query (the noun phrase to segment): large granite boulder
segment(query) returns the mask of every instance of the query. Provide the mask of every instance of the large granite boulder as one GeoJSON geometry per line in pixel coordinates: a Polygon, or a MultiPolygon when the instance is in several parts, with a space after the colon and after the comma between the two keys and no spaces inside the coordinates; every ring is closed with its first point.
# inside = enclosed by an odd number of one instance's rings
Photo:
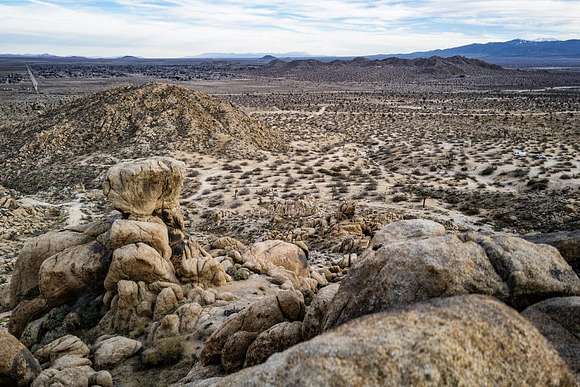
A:
{"type": "Polygon", "coordinates": [[[120,280],[143,281],[146,283],[151,283],[156,281],[177,282],[173,266],[170,261],[164,258],[152,247],[144,243],[138,242],[138,243],[127,245],[117,249],[114,251],[112,261],[107,275],[104,281],[104,289],[111,290],[115,289],[116,285],[120,280]]]}
{"type": "Polygon", "coordinates": [[[131,244],[142,242],[154,248],[164,259],[171,259],[172,251],[169,242],[168,231],[166,226],[160,221],[157,223],[119,219],[114,222],[110,230],[110,240],[111,248],[116,249],[131,244]]]}
{"type": "Polygon", "coordinates": [[[41,266],[39,272],[39,284],[40,292],[50,305],[59,305],[82,294],[88,290],[101,288],[110,263],[110,251],[98,242],[94,241],[89,243],[69,248],[46,259],[41,266]]]}
{"type": "Polygon", "coordinates": [[[427,303],[415,304],[401,310],[376,314],[355,320],[280,353],[272,355],[265,363],[222,378],[213,378],[186,386],[431,386],[496,386],[519,385],[548,386],[575,386],[576,382],[568,367],[546,340],[528,321],[514,310],[490,297],[472,295],[431,300],[427,303]]]}
{"type": "Polygon", "coordinates": [[[179,207],[179,198],[185,174],[185,163],[166,157],[154,157],[117,164],[108,171],[104,185],[104,192],[111,206],[125,214],[145,217],[166,209],[170,211],[179,207]]]}
{"type": "Polygon", "coordinates": [[[84,227],[81,231],[74,229],[68,229],[46,233],[30,240],[26,242],[20,253],[16,262],[10,285],[10,300],[12,306],[16,306],[16,304],[24,299],[33,297],[38,294],[39,276],[39,271],[41,266],[46,259],[69,248],[85,244],[90,242],[96,238],[100,233],[105,232],[109,224],[105,222],[95,222],[84,227]]]}
{"type": "Polygon", "coordinates": [[[382,311],[397,306],[419,302],[434,298],[468,294],[481,294],[494,296],[521,310],[537,301],[556,296],[570,296],[580,294],[580,280],[556,249],[550,246],[533,244],[522,239],[503,235],[486,235],[475,233],[415,238],[373,246],[364,252],[364,259],[352,267],[343,281],[328,311],[325,327],[329,328],[366,314],[382,311]]]}

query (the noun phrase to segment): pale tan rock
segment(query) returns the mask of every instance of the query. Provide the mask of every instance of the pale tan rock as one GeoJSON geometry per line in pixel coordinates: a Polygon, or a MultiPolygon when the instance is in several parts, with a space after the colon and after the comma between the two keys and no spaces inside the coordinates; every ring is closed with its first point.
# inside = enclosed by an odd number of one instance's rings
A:
{"type": "Polygon", "coordinates": [[[242,258],[245,263],[256,265],[262,272],[267,272],[272,265],[281,267],[296,274],[297,276],[308,277],[309,273],[305,252],[298,246],[294,244],[278,240],[269,240],[267,241],[254,243],[243,255],[242,258]]]}
{"type": "Polygon", "coordinates": [[[221,237],[216,240],[210,244],[210,249],[213,250],[218,249],[227,251],[231,250],[236,251],[240,253],[244,253],[247,248],[247,246],[238,240],[234,238],[230,237],[221,237]]]}
{"type": "Polygon", "coordinates": [[[113,289],[120,280],[143,281],[147,283],[158,281],[172,282],[177,283],[178,281],[175,275],[173,265],[162,257],[157,251],[148,245],[143,243],[137,243],[135,244],[127,245],[115,250],[109,270],[104,282],[105,289],[109,290],[113,289]]]}
{"type": "Polygon", "coordinates": [[[91,386],[95,386],[95,385],[103,387],[114,387],[112,375],[107,371],[99,371],[92,374],[89,378],[89,385],[91,386]]]}
{"type": "Polygon", "coordinates": [[[179,207],[179,198],[185,174],[185,163],[166,157],[153,157],[146,159],[141,159],[118,164],[109,169],[105,181],[103,190],[112,207],[124,213],[140,216],[148,216],[165,209],[172,210],[179,207]]]}
{"type": "Polygon", "coordinates": [[[552,246],[536,245],[516,237],[468,233],[466,234],[410,239],[400,242],[387,243],[378,248],[369,248],[360,263],[351,268],[343,281],[329,311],[325,325],[327,329],[368,313],[375,313],[400,305],[415,303],[433,298],[475,293],[494,296],[517,308],[523,308],[537,301],[557,295],[566,296],[580,294],[580,279],[552,246]]]}
{"type": "Polygon", "coordinates": [[[376,232],[371,242],[371,246],[375,246],[398,242],[411,239],[442,236],[446,234],[445,226],[430,220],[422,219],[412,219],[410,220],[403,220],[391,223],[385,226],[380,230],[376,232]]]}
{"type": "Polygon", "coordinates": [[[464,240],[477,242],[484,250],[497,271],[510,287],[510,298],[507,302],[517,308],[524,308],[538,301],[557,296],[571,296],[580,295],[580,278],[560,254],[556,248],[548,245],[538,245],[520,238],[501,235],[484,235],[473,233],[463,235],[464,240]]]}
{"type": "Polygon", "coordinates": [[[523,311],[522,315],[528,319],[548,340],[554,347],[573,372],[575,372],[580,381],[580,297],[559,297],[549,299],[533,305],[523,311]]]}
{"type": "Polygon", "coordinates": [[[174,337],[179,335],[180,320],[178,314],[168,314],[161,319],[153,334],[153,343],[157,342],[162,339],[170,337],[174,337]]]}
{"type": "Polygon", "coordinates": [[[67,368],[72,368],[88,366],[92,366],[92,363],[90,359],[75,354],[73,355],[64,355],[58,358],[52,362],[51,367],[55,369],[60,370],[67,368]]]}
{"type": "Polygon", "coordinates": [[[171,288],[168,287],[161,290],[157,297],[154,309],[154,320],[159,320],[164,316],[175,310],[178,304],[177,298],[174,292],[171,288]]]}
{"type": "Polygon", "coordinates": [[[153,316],[153,309],[157,294],[151,293],[144,282],[137,283],[132,281],[122,280],[117,283],[117,294],[113,299],[109,310],[99,323],[100,330],[104,332],[114,332],[124,334],[133,334],[137,335],[142,334],[144,329],[150,322],[153,316]]]}
{"type": "Polygon", "coordinates": [[[32,239],[26,242],[20,253],[15,265],[13,274],[10,285],[10,304],[15,307],[17,303],[33,294],[39,283],[39,271],[42,264],[46,259],[70,247],[82,245],[89,242],[93,239],[90,235],[78,232],[65,230],[63,231],[51,232],[32,239]]]}
{"type": "Polygon", "coordinates": [[[93,349],[93,355],[95,367],[98,369],[103,369],[112,368],[126,359],[136,354],[142,347],[141,342],[121,336],[116,336],[99,342],[93,349]]]}
{"type": "Polygon", "coordinates": [[[184,284],[188,282],[212,286],[222,286],[231,281],[231,278],[217,260],[209,254],[196,242],[192,240],[187,239],[182,241],[174,247],[174,253],[171,259],[176,270],[176,274],[184,284]]]}
{"type": "Polygon", "coordinates": [[[119,219],[114,222],[110,230],[111,249],[116,249],[127,245],[142,242],[154,248],[161,256],[167,260],[171,258],[172,252],[169,242],[167,227],[163,224],[139,221],[127,220],[119,219]]]}
{"type": "Polygon", "coordinates": [[[39,272],[39,286],[42,297],[51,305],[59,305],[91,289],[97,289],[101,287],[106,274],[110,260],[110,252],[98,242],[94,241],[89,243],[78,246],[71,247],[46,259],[41,266],[39,272]]]}
{"type": "Polygon", "coordinates": [[[188,303],[181,306],[176,310],[176,313],[179,317],[180,321],[179,332],[182,334],[192,333],[195,331],[199,318],[202,313],[203,309],[198,303],[192,302],[194,303],[188,303]]]}
{"type": "Polygon", "coordinates": [[[41,373],[32,384],[32,387],[66,387],[70,386],[79,387],[89,387],[89,377],[96,372],[89,366],[80,366],[82,367],[67,368],[59,370],[54,368],[50,368],[43,371],[41,373]]]}

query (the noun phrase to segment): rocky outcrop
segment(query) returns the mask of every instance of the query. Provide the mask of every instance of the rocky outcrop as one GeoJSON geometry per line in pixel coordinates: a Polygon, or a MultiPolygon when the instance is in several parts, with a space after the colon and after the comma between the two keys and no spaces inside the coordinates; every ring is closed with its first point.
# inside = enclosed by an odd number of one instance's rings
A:
{"type": "Polygon", "coordinates": [[[319,386],[353,385],[396,386],[437,385],[443,386],[464,385],[531,385],[574,386],[576,382],[566,365],[545,339],[527,320],[505,305],[488,297],[473,295],[433,300],[388,313],[382,313],[355,320],[336,329],[270,357],[266,362],[223,378],[208,379],[188,386],[254,386],[265,385],[288,386],[296,385],[319,386]]]}
{"type": "Polygon", "coordinates": [[[28,386],[37,376],[41,371],[39,363],[32,355],[29,350],[5,329],[0,329],[0,385],[5,386],[28,386]]]}
{"type": "MultiPolygon", "coordinates": [[[[542,245],[536,245],[519,238],[499,235],[486,235],[474,233],[415,238],[373,246],[366,251],[361,262],[353,267],[342,282],[329,310],[325,325],[329,328],[366,314],[379,312],[396,306],[415,303],[434,298],[476,293],[494,296],[517,308],[524,308],[538,301],[558,295],[565,296],[580,294],[580,280],[554,247],[542,245]]],[[[425,233],[432,233],[433,225],[429,224],[425,233]]]]}
{"type": "MultiPolygon", "coordinates": [[[[109,311],[100,327],[118,328],[120,333],[128,333],[138,326],[151,320],[157,294],[163,290],[155,283],[173,283],[181,294],[180,282],[208,286],[220,286],[231,280],[222,266],[184,233],[183,217],[178,202],[184,176],[184,164],[169,158],[155,157],[118,164],[107,173],[104,190],[110,205],[121,212],[121,216],[117,215],[86,225],[75,226],[59,232],[48,233],[35,239],[24,248],[16,265],[16,271],[11,282],[11,303],[16,307],[10,322],[10,330],[19,337],[27,324],[56,306],[75,301],[79,296],[89,293],[99,294],[106,290],[103,300],[109,311]],[[120,281],[130,281],[119,286],[120,281]],[[177,275],[174,263],[178,264],[177,275]]],[[[162,309],[159,302],[156,308],[157,315],[170,311],[162,309]]]]}
{"type": "Polygon", "coordinates": [[[522,312],[522,315],[529,319],[534,326],[543,334],[559,353],[562,358],[566,361],[572,371],[576,373],[580,381],[580,297],[563,297],[550,299],[531,306],[522,312]]]}

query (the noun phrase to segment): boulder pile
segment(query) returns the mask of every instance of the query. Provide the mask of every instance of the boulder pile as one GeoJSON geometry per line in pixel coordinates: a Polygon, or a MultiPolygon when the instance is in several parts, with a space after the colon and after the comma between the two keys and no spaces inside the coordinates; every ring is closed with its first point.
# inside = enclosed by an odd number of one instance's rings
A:
{"type": "MultiPolygon", "coordinates": [[[[98,221],[44,234],[26,243],[20,253],[10,285],[11,316],[7,330],[0,330],[0,384],[10,386],[62,386],[167,385],[181,386],[338,385],[499,385],[574,386],[579,371],[580,278],[556,248],[507,235],[471,232],[449,233],[442,224],[427,220],[404,220],[362,230],[366,248],[359,254],[349,254],[329,268],[342,272],[341,276],[326,275],[309,266],[310,250],[303,241],[263,240],[247,245],[231,237],[220,237],[203,246],[188,235],[179,202],[186,165],[171,158],[157,157],[124,162],[109,169],[103,190],[113,211],[98,221]]],[[[344,230],[352,223],[355,207],[346,203],[336,216],[344,230]]]]}

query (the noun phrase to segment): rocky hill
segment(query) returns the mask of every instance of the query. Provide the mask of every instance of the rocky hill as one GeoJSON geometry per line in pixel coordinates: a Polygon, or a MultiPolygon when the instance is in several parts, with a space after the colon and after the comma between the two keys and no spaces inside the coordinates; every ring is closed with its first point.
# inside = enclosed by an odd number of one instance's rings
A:
{"type": "Polygon", "coordinates": [[[17,185],[24,175],[28,176],[43,168],[41,177],[56,167],[71,163],[74,158],[86,158],[90,156],[111,156],[119,158],[129,158],[155,154],[166,154],[174,151],[197,152],[212,154],[226,154],[234,157],[249,156],[263,150],[279,149],[281,141],[272,131],[231,104],[211,97],[204,93],[173,85],[153,83],[140,86],[122,87],[109,90],[76,100],[26,122],[3,129],[0,139],[0,159],[6,167],[0,174],[0,179],[9,186],[17,185]]]}
{"type": "Polygon", "coordinates": [[[324,62],[312,59],[306,60],[296,60],[288,62],[280,60],[274,60],[259,71],[264,75],[286,77],[290,77],[307,80],[323,79],[329,81],[347,81],[355,79],[359,81],[385,81],[409,79],[421,80],[454,77],[490,75],[507,71],[499,66],[475,59],[470,59],[459,56],[446,58],[436,57],[413,59],[402,59],[393,57],[379,60],[372,60],[362,57],[349,60],[336,60],[329,62],[324,62]]]}

